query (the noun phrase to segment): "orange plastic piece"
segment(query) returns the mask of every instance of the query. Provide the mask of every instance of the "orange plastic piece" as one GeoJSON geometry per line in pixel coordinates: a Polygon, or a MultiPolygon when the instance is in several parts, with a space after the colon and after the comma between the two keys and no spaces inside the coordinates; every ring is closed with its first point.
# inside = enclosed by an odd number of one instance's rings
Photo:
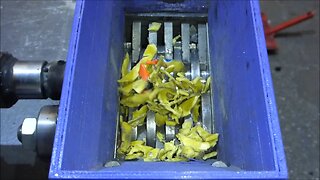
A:
{"type": "Polygon", "coordinates": [[[148,78],[150,74],[147,70],[146,65],[144,64],[140,64],[139,75],[141,78],[141,79],[146,80],[148,80],[148,78]]]}
{"type": "Polygon", "coordinates": [[[159,62],[158,61],[156,58],[155,60],[149,61],[146,62],[147,65],[155,65],[159,62]]]}

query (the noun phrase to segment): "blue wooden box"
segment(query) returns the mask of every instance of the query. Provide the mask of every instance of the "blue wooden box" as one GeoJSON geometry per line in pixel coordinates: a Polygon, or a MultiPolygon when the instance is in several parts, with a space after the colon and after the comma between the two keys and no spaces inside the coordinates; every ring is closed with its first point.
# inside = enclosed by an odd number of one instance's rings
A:
{"type": "Polygon", "coordinates": [[[78,178],[92,179],[117,178],[158,178],[171,179],[175,178],[226,179],[234,178],[249,179],[255,178],[278,179],[287,179],[287,170],[272,83],[258,1],[224,1],[186,0],[177,4],[173,4],[157,0],[88,0],[78,1],[75,10],[73,28],[67,60],[63,89],[49,175],[51,179],[78,178]],[[218,147],[218,159],[235,168],[217,168],[203,162],[182,162],[178,163],[160,162],[123,162],[119,167],[105,168],[104,163],[113,159],[118,103],[117,80],[119,76],[119,71],[123,56],[124,30],[125,12],[149,12],[166,11],[208,13],[209,36],[212,77],[215,127],[220,136],[218,147]]]}

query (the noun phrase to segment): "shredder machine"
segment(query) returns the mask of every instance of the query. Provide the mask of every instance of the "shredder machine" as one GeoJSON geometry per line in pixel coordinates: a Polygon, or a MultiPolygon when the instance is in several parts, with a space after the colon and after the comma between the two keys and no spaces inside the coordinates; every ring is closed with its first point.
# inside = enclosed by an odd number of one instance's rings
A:
{"type": "MultiPolygon", "coordinates": [[[[52,65],[41,63],[30,66],[26,63],[15,63],[22,67],[48,67],[46,71],[37,73],[38,81],[32,81],[33,86],[27,86],[24,79],[20,81],[23,85],[15,99],[26,92],[22,89],[28,87],[28,97],[56,97],[51,89],[62,83],[61,75],[64,71],[64,76],[59,107],[55,106],[44,107],[37,118],[27,118],[18,132],[18,138],[25,145],[24,141],[41,155],[52,153],[49,174],[50,179],[195,179],[287,179],[287,170],[272,82],[259,7],[259,1],[188,0],[83,0],[76,3],[73,26],[66,63],[59,63],[52,65]],[[128,53],[130,57],[129,65],[133,67],[142,58],[143,52],[150,42],[158,47],[158,54],[168,59],[182,60],[186,67],[186,76],[190,79],[200,76],[205,84],[206,79],[211,81],[211,90],[201,96],[200,120],[203,127],[211,133],[218,133],[217,156],[215,160],[194,160],[186,162],[159,162],[125,161],[117,158],[116,153],[119,140],[119,122],[120,110],[118,85],[117,81],[120,77],[121,66],[124,55],[128,53]],[[34,124],[36,136],[26,136],[21,132],[26,124],[34,124]],[[147,31],[152,22],[160,22],[163,26],[157,31],[147,31]],[[53,76],[46,75],[51,66],[56,71],[53,76]],[[182,37],[175,42],[171,40],[178,35],[182,37]],[[111,162],[117,165],[106,166],[111,162]],[[29,87],[37,87],[36,91],[29,87]],[[29,92],[37,92],[36,96],[29,92]],[[59,78],[59,84],[54,82],[59,78]]],[[[146,125],[134,128],[133,139],[138,139],[139,133],[144,135],[147,144],[154,147],[157,143],[156,136],[157,127],[154,121],[154,114],[148,113],[146,119],[146,125]]],[[[164,126],[164,134],[166,142],[174,139],[179,127],[164,126]]],[[[133,114],[129,108],[129,118],[133,114]]],[[[12,63],[13,69],[17,66],[12,63]]]]}

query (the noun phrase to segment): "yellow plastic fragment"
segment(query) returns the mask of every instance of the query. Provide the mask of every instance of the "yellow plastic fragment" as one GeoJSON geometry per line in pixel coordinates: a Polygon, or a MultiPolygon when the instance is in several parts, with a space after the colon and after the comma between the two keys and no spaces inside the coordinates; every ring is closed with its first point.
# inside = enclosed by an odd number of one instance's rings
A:
{"type": "Polygon", "coordinates": [[[121,70],[122,77],[124,77],[128,72],[129,59],[129,55],[130,54],[126,53],[125,58],[124,58],[121,70]]]}
{"type": "Polygon", "coordinates": [[[182,111],[180,108],[179,111],[178,111],[174,109],[168,104],[162,104],[162,105],[165,109],[169,111],[174,115],[175,115],[175,116],[180,118],[182,113],[182,111]]]}
{"type": "Polygon", "coordinates": [[[174,154],[175,154],[178,149],[178,147],[174,145],[174,140],[171,141],[164,144],[164,152],[165,152],[163,156],[165,159],[172,159],[174,154]]]}
{"type": "Polygon", "coordinates": [[[150,91],[150,90],[140,94],[136,94],[132,96],[126,97],[121,99],[120,102],[122,104],[129,107],[138,107],[140,105],[145,103],[149,100],[153,100],[156,96],[157,95],[159,90],[157,89],[152,90],[154,91],[150,91]]]}
{"type": "Polygon", "coordinates": [[[212,141],[217,141],[218,139],[218,134],[211,134],[205,130],[202,128],[204,127],[202,127],[198,125],[199,126],[194,127],[199,135],[200,135],[204,142],[205,141],[207,142],[212,141]]]}
{"type": "Polygon", "coordinates": [[[206,83],[203,89],[202,93],[206,93],[209,89],[211,82],[211,76],[209,76],[206,81],[206,83]]]}
{"type": "Polygon", "coordinates": [[[189,96],[189,95],[188,91],[179,89],[178,88],[177,93],[178,95],[189,96]]]}
{"type": "Polygon", "coordinates": [[[185,77],[185,74],[182,72],[178,72],[177,75],[179,77],[185,77]]]}
{"type": "Polygon", "coordinates": [[[206,160],[213,157],[217,155],[217,153],[218,152],[214,151],[209,153],[204,155],[202,159],[205,160],[206,160]]]}
{"type": "Polygon", "coordinates": [[[151,31],[156,32],[160,29],[161,25],[161,23],[156,22],[152,22],[150,28],[149,26],[148,31],[151,31]]]}
{"type": "Polygon", "coordinates": [[[158,98],[161,103],[164,104],[169,104],[169,98],[171,97],[173,98],[175,94],[175,92],[173,90],[169,89],[162,89],[158,94],[158,98]]]}
{"type": "Polygon", "coordinates": [[[126,122],[122,121],[121,123],[120,121],[121,131],[121,144],[118,150],[119,153],[121,154],[125,154],[127,152],[131,142],[131,135],[132,127],[126,122]]]}
{"type": "Polygon", "coordinates": [[[138,93],[140,93],[147,87],[148,83],[148,82],[142,79],[139,79],[132,83],[132,88],[138,93]]]}
{"type": "Polygon", "coordinates": [[[167,126],[176,126],[174,125],[179,124],[175,121],[167,120],[166,123],[167,126]]]}
{"type": "Polygon", "coordinates": [[[155,121],[157,125],[158,127],[159,125],[159,127],[164,125],[168,119],[167,115],[163,115],[159,113],[156,113],[155,116],[155,121]]]}
{"type": "Polygon", "coordinates": [[[178,35],[174,37],[172,42],[173,46],[176,44],[177,40],[181,38],[181,35],[178,35]]]}
{"type": "Polygon", "coordinates": [[[153,149],[147,152],[144,156],[144,161],[148,162],[153,161],[158,161],[158,157],[160,149],[156,148],[153,149]]]}
{"type": "Polygon", "coordinates": [[[159,84],[159,86],[157,87],[162,88],[167,88],[173,90],[175,90],[175,84],[171,81],[168,82],[159,84]]]}
{"type": "Polygon", "coordinates": [[[199,118],[199,114],[200,116],[199,111],[200,105],[198,101],[194,107],[193,106],[192,113],[192,117],[194,122],[198,122],[199,118]]]}
{"type": "Polygon", "coordinates": [[[157,52],[157,47],[153,44],[149,44],[146,49],[143,55],[143,58],[133,67],[131,71],[119,80],[117,81],[120,83],[126,83],[134,81],[139,75],[140,65],[141,63],[144,64],[148,61],[153,59],[153,58],[157,52]]]}
{"type": "Polygon", "coordinates": [[[209,143],[211,147],[213,147],[217,144],[217,140],[213,140],[215,141],[208,141],[208,143],[209,143]]]}
{"type": "Polygon", "coordinates": [[[192,127],[192,121],[184,121],[183,125],[182,123],[182,128],[180,129],[180,133],[185,134],[183,135],[188,135],[192,127]],[[184,131],[181,131],[182,130],[184,131]]]}
{"type": "Polygon", "coordinates": [[[205,138],[205,141],[209,142],[212,141],[217,141],[218,139],[218,135],[216,132],[215,134],[211,134],[205,138]]]}
{"type": "Polygon", "coordinates": [[[144,125],[143,124],[147,114],[148,109],[147,105],[145,105],[143,106],[138,110],[134,111],[132,114],[132,119],[127,122],[133,127],[144,125]]]}
{"type": "Polygon", "coordinates": [[[144,145],[145,145],[145,142],[141,140],[136,140],[131,142],[131,146],[144,145]]]}
{"type": "Polygon", "coordinates": [[[185,136],[189,138],[190,138],[196,141],[202,142],[203,141],[200,135],[198,134],[196,129],[195,128],[191,128],[190,132],[188,132],[190,133],[185,136]]]}
{"type": "Polygon", "coordinates": [[[131,83],[124,86],[125,87],[120,87],[119,90],[123,95],[128,96],[129,96],[131,91],[132,91],[133,87],[133,83],[131,83]]]}
{"type": "Polygon", "coordinates": [[[179,104],[185,100],[186,100],[190,97],[188,96],[183,96],[185,97],[181,96],[179,97],[178,93],[177,95],[178,99],[173,98],[176,100],[169,102],[170,107],[171,106],[177,104],[179,104]]]}
{"type": "Polygon", "coordinates": [[[132,70],[119,80],[117,81],[120,83],[127,83],[135,81],[138,77],[139,76],[140,64],[143,63],[144,63],[150,59],[149,57],[143,57],[132,69],[132,70]]]}
{"type": "Polygon", "coordinates": [[[188,159],[183,157],[176,157],[174,158],[170,158],[165,160],[165,161],[170,162],[179,162],[188,161],[188,159]]]}
{"type": "MultiPolygon", "coordinates": [[[[180,116],[175,116],[177,115],[173,114],[171,115],[171,119],[173,119],[176,123],[177,124],[181,123],[179,121],[180,116]]],[[[177,105],[176,108],[173,110],[178,111],[177,109],[177,105]]]]}
{"type": "Polygon", "coordinates": [[[180,72],[184,72],[185,70],[185,68],[183,62],[179,60],[172,60],[171,62],[167,63],[167,66],[166,71],[170,73],[173,72],[177,73],[180,72]]]}
{"type": "Polygon", "coordinates": [[[165,139],[164,134],[160,133],[162,132],[158,132],[157,131],[156,136],[158,140],[158,141],[163,142],[165,142],[165,139]]]}
{"type": "Polygon", "coordinates": [[[192,147],[188,146],[182,146],[182,148],[181,155],[189,159],[195,158],[195,157],[199,155],[199,152],[195,151],[192,147]]]}
{"type": "Polygon", "coordinates": [[[137,159],[143,157],[143,153],[142,152],[138,152],[138,153],[131,154],[127,154],[125,158],[125,160],[132,160],[137,159]]]}
{"type": "Polygon", "coordinates": [[[201,92],[203,88],[203,84],[201,82],[201,78],[200,77],[196,77],[196,78],[192,80],[192,83],[194,88],[193,88],[195,91],[195,93],[200,93],[201,92]]]}
{"type": "Polygon", "coordinates": [[[192,138],[187,137],[181,134],[177,134],[176,136],[180,141],[183,145],[192,147],[195,151],[205,151],[209,149],[210,148],[210,144],[207,142],[203,142],[199,141],[201,142],[192,139],[192,138]]]}
{"type": "Polygon", "coordinates": [[[148,60],[152,60],[155,55],[157,52],[157,48],[155,44],[149,44],[146,48],[145,53],[144,51],[143,57],[148,57],[148,60]]]}
{"type": "Polygon", "coordinates": [[[181,103],[181,105],[179,106],[182,110],[182,116],[180,117],[184,117],[189,115],[191,110],[196,103],[199,97],[200,96],[194,96],[189,99],[181,103]]]}
{"type": "Polygon", "coordinates": [[[149,147],[151,146],[142,145],[138,143],[137,143],[133,145],[131,143],[131,148],[129,152],[127,154],[125,159],[135,159],[140,157],[144,157],[148,152],[154,149],[155,148],[149,147]]]}

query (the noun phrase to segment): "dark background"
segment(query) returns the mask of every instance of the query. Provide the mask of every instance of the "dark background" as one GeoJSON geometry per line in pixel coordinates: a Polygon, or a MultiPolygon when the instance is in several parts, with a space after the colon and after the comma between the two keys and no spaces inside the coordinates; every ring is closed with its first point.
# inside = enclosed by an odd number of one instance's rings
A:
{"type": "MultiPolygon", "coordinates": [[[[319,0],[298,1],[272,0],[261,2],[261,10],[267,14],[273,25],[304,13],[310,10],[315,10],[316,16],[310,20],[283,31],[276,37],[279,47],[278,53],[269,56],[280,121],[290,178],[295,179],[319,179],[319,0]]],[[[2,0],[0,6],[0,12],[1,51],[8,51],[20,60],[64,60],[67,53],[69,38],[71,32],[75,3],[71,1],[50,1],[38,0],[34,1],[26,0],[14,1],[2,0]]],[[[58,104],[58,101],[44,100],[20,100],[15,106],[9,109],[1,109],[1,142],[1,179],[46,179],[48,174],[49,162],[36,158],[35,153],[24,151],[16,137],[16,130],[25,117],[36,117],[42,105],[58,104]]]]}

